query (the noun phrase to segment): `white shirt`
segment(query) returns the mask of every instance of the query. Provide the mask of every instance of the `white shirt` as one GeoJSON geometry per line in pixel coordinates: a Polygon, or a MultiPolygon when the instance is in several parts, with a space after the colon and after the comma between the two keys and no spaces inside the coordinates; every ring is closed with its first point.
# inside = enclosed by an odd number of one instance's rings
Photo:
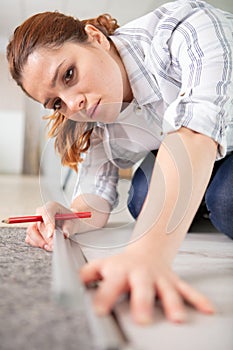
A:
{"type": "Polygon", "coordinates": [[[141,159],[151,150],[158,149],[165,135],[178,129],[183,126],[208,136],[218,143],[218,153],[217,158],[222,158],[229,152],[233,150],[233,15],[217,9],[201,1],[180,0],[166,4],[152,12],[118,29],[111,38],[119,53],[125,66],[134,96],[134,100],[122,111],[114,124],[95,123],[91,139],[91,146],[78,173],[78,178],[73,197],[83,193],[94,193],[106,199],[113,208],[117,205],[117,195],[118,168],[128,168],[141,159]]]}

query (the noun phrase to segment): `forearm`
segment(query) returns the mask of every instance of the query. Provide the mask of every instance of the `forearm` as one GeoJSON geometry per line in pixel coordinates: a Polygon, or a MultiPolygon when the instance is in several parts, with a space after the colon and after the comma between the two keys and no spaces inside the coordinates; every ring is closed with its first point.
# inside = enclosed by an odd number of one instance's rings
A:
{"type": "Polygon", "coordinates": [[[128,249],[136,251],[140,254],[144,252],[153,256],[156,254],[170,263],[173,259],[181,243],[185,236],[202,199],[210,178],[216,154],[216,143],[209,138],[203,135],[191,131],[185,128],[181,128],[178,132],[168,135],[161,146],[157,156],[147,197],[140,215],[135,226],[133,234],[133,238],[135,242],[129,245],[128,249]]]}
{"type": "Polygon", "coordinates": [[[78,196],[72,203],[71,206],[71,211],[90,211],[92,215],[91,218],[79,220],[79,225],[78,232],[80,233],[98,229],[105,226],[108,220],[110,213],[110,206],[108,202],[104,199],[96,195],[92,194],[86,194],[78,196]]]}

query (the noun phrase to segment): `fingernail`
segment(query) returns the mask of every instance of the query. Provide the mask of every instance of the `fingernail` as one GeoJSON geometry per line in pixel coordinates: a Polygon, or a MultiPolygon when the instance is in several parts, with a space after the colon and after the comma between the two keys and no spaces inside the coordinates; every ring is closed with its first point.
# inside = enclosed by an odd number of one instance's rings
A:
{"type": "Polygon", "coordinates": [[[51,247],[47,244],[45,244],[44,247],[44,249],[50,252],[52,251],[52,247],[51,247]]]}
{"type": "Polygon", "coordinates": [[[68,239],[70,236],[69,232],[65,231],[63,231],[64,237],[66,239],[68,239]]]}

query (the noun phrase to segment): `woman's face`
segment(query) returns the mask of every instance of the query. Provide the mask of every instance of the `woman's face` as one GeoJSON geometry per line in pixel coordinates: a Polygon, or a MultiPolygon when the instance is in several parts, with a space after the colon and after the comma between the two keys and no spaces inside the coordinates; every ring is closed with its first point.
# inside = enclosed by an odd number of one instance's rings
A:
{"type": "Polygon", "coordinates": [[[109,41],[97,30],[93,26],[88,26],[89,43],[82,45],[69,42],[65,43],[62,47],[53,49],[47,48],[41,48],[34,51],[28,58],[23,70],[23,87],[32,98],[43,104],[45,108],[57,110],[70,119],[83,122],[92,121],[99,121],[105,123],[109,123],[114,122],[120,111],[123,100],[132,94],[131,92],[123,65],[118,55],[112,52],[109,41]]]}

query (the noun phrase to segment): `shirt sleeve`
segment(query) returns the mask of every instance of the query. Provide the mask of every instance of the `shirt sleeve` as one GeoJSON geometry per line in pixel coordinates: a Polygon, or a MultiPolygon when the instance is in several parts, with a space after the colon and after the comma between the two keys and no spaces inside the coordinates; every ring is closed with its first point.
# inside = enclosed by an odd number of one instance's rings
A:
{"type": "Polygon", "coordinates": [[[233,63],[232,58],[233,52],[233,18],[227,18],[223,13],[210,10],[203,10],[190,17],[176,28],[170,41],[170,50],[173,62],[181,73],[181,87],[180,92],[176,99],[168,106],[164,116],[164,132],[170,132],[178,130],[182,125],[210,137],[218,143],[218,158],[224,157],[227,150],[227,130],[232,122],[233,108],[233,78],[232,67],[233,63]]]}
{"type": "Polygon", "coordinates": [[[78,176],[74,190],[73,195],[73,200],[78,196],[82,194],[94,194],[99,196],[103,198],[108,201],[112,209],[117,206],[118,202],[118,194],[117,190],[118,176],[118,169],[108,158],[104,148],[104,144],[102,141],[101,130],[96,129],[92,132],[91,139],[91,145],[83,161],[80,165],[78,172],[78,176]]]}

